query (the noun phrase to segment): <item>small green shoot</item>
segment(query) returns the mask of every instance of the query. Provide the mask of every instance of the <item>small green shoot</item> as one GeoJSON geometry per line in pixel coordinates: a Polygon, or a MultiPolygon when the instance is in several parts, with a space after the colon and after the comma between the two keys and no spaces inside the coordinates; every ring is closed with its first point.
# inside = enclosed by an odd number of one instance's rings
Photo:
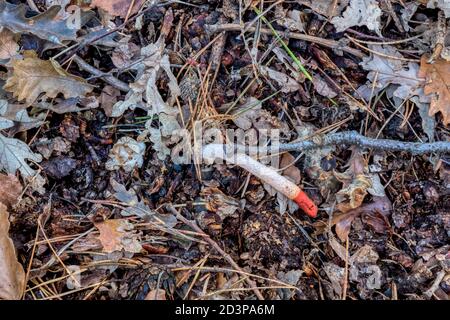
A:
{"type": "Polygon", "coordinates": [[[312,82],[313,82],[313,79],[311,75],[305,68],[301,62],[291,50],[285,42],[281,37],[278,32],[274,29],[272,25],[265,17],[261,15],[261,11],[259,9],[255,8],[254,9],[254,10],[261,18],[263,22],[267,24],[269,28],[285,50],[288,54],[293,60],[300,70],[305,76],[306,78],[312,82]]]}
{"type": "MultiPolygon", "coordinates": [[[[265,17],[261,15],[261,11],[259,9],[255,8],[254,7],[254,11],[260,16],[264,23],[266,23],[274,35],[291,58],[295,63],[299,69],[305,76],[306,78],[312,82],[313,82],[313,79],[311,75],[305,68],[301,62],[292,51],[281,37],[278,32],[274,29],[271,23],[265,17]]],[[[338,105],[333,99],[329,98],[328,99],[332,104],[336,106],[338,105]]]]}

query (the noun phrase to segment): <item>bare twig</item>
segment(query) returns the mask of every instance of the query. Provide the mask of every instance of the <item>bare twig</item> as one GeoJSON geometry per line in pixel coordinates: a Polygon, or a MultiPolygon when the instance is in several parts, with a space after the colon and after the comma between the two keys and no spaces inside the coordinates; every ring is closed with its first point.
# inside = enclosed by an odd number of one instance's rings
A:
{"type": "MultiPolygon", "coordinates": [[[[178,212],[172,205],[169,204],[165,207],[172,213],[181,221],[190,227],[195,231],[201,234],[205,241],[209,243],[216,251],[220,253],[229,264],[236,270],[243,273],[242,269],[239,266],[232,258],[229,254],[224,251],[217,243],[206,234],[203,231],[195,222],[187,219],[178,212]]],[[[260,300],[264,300],[264,298],[260,291],[258,290],[255,282],[249,278],[245,278],[246,281],[255,294],[260,300]]]]}
{"type": "Polygon", "coordinates": [[[450,153],[450,142],[436,142],[428,143],[408,142],[386,139],[375,139],[366,137],[355,131],[346,131],[348,132],[333,133],[320,138],[319,137],[308,140],[298,142],[283,144],[279,144],[279,151],[302,151],[334,145],[354,145],[363,148],[367,148],[376,150],[391,151],[405,151],[416,155],[420,154],[437,153],[450,153]]]}
{"type": "Polygon", "coordinates": [[[109,84],[114,87],[122,91],[127,92],[131,89],[130,88],[129,85],[122,81],[109,74],[103,72],[90,65],[83,60],[83,59],[76,55],[72,58],[78,65],[81,69],[90,73],[93,75],[102,79],[109,84]]]}
{"type": "MultiPolygon", "coordinates": [[[[281,34],[288,38],[296,39],[319,44],[320,45],[331,48],[338,48],[357,57],[362,58],[366,57],[366,55],[357,49],[351,48],[347,46],[343,46],[338,42],[333,40],[316,37],[300,33],[290,32],[281,32],[281,34]]],[[[239,24],[218,24],[216,25],[205,25],[206,30],[210,33],[214,33],[228,31],[237,31],[246,30],[253,33],[256,29],[255,27],[250,27],[242,26],[239,24]]],[[[261,33],[266,34],[273,35],[273,32],[269,29],[261,28],[260,31],[261,33]]]]}

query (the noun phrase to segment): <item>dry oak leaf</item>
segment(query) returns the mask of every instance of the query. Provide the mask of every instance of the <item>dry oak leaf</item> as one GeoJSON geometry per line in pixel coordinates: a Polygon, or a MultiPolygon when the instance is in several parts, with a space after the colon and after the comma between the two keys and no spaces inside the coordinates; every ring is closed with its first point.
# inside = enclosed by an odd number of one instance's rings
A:
{"type": "Polygon", "coordinates": [[[432,116],[438,112],[442,113],[444,125],[448,125],[450,121],[450,62],[440,58],[435,60],[432,64],[428,63],[429,56],[425,55],[421,59],[421,63],[419,73],[419,77],[425,78],[426,82],[424,88],[424,93],[427,95],[434,94],[432,97],[429,111],[429,115],[432,116]]]}
{"type": "MultiPolygon", "coordinates": [[[[134,2],[131,0],[93,0],[90,6],[94,8],[96,7],[102,9],[106,11],[110,14],[114,16],[119,16],[123,18],[127,17],[128,12],[130,8],[130,5],[134,2]]],[[[130,16],[136,13],[140,8],[144,1],[145,0],[135,0],[132,8],[129,15],[130,16]]]]}
{"type": "Polygon", "coordinates": [[[6,206],[13,206],[18,200],[22,192],[22,186],[19,180],[15,175],[9,174],[4,174],[0,173],[0,203],[2,203],[6,206]]]}
{"type": "Polygon", "coordinates": [[[11,239],[8,235],[10,224],[8,219],[9,215],[4,204],[0,203],[0,299],[12,300],[16,300],[20,299],[25,287],[25,273],[22,266],[17,259],[14,245],[11,239]]]}
{"type": "Polygon", "coordinates": [[[12,69],[12,74],[7,80],[3,88],[8,91],[13,93],[14,97],[21,101],[25,99],[27,103],[31,104],[38,98],[40,94],[45,92],[48,97],[55,98],[59,93],[63,93],[65,99],[83,96],[92,91],[93,87],[87,83],[84,79],[70,74],[60,67],[56,62],[48,60],[43,60],[39,59],[34,51],[25,51],[22,59],[14,59],[11,61],[12,69]]]}
{"type": "Polygon", "coordinates": [[[23,4],[17,5],[9,3],[3,0],[0,0],[0,27],[6,27],[14,33],[30,33],[42,39],[61,45],[63,40],[75,40],[77,36],[76,34],[77,28],[74,23],[71,23],[71,17],[63,20],[57,18],[59,12],[61,8],[60,6],[53,6],[46,11],[30,18],[25,17],[29,7],[23,4]],[[73,24],[74,28],[70,28],[73,24]]]}
{"type": "Polygon", "coordinates": [[[139,242],[137,238],[137,234],[133,232],[134,226],[126,219],[110,219],[99,223],[95,223],[95,227],[100,231],[99,239],[103,247],[103,251],[110,253],[116,251],[123,251],[134,253],[138,253],[143,249],[139,242]]]}

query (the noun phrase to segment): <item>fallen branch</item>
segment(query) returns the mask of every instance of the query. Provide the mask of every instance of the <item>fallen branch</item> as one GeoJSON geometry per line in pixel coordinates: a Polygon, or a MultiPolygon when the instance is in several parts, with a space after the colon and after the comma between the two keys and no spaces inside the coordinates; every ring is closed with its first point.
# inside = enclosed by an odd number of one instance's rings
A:
{"type": "MultiPolygon", "coordinates": [[[[188,220],[177,211],[172,205],[169,204],[165,207],[181,221],[198,233],[203,237],[205,241],[209,243],[213,248],[221,254],[224,258],[234,269],[240,273],[245,273],[239,266],[232,258],[229,254],[228,254],[212,239],[211,239],[209,235],[205,234],[201,228],[193,221],[188,220]]],[[[245,279],[248,284],[255,294],[260,300],[264,300],[264,298],[260,291],[257,289],[257,285],[254,281],[247,277],[245,279]]]]}
{"type": "Polygon", "coordinates": [[[304,151],[328,146],[353,145],[363,148],[376,150],[391,151],[408,152],[416,155],[420,154],[439,153],[450,153],[450,142],[434,142],[430,143],[410,142],[405,142],[396,140],[384,139],[375,139],[366,137],[355,131],[349,131],[345,132],[335,133],[320,137],[316,137],[310,140],[303,141],[284,144],[279,144],[279,151],[304,151]]]}
{"type": "MultiPolygon", "coordinates": [[[[282,32],[282,34],[288,38],[294,39],[301,40],[314,43],[330,48],[335,48],[351,54],[357,57],[362,58],[367,56],[359,50],[352,48],[343,45],[337,41],[312,36],[300,33],[290,32],[282,32]]],[[[217,32],[232,31],[241,31],[245,30],[248,31],[253,32],[257,29],[254,27],[249,27],[243,26],[239,24],[218,24],[216,25],[205,25],[206,31],[212,34],[217,32]]],[[[274,35],[270,29],[261,28],[259,31],[264,34],[274,35]]]]}
{"type": "Polygon", "coordinates": [[[81,69],[90,73],[93,75],[102,79],[109,84],[114,87],[122,91],[127,92],[131,89],[130,88],[129,85],[122,81],[109,74],[106,74],[85,62],[83,59],[76,55],[74,55],[73,60],[77,63],[80,68],[81,69]]]}

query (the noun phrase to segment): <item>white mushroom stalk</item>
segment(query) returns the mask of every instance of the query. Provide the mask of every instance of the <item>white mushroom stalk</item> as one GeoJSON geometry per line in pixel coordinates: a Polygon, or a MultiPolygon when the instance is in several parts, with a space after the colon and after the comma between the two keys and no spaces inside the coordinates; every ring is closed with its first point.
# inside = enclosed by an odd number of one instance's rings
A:
{"type": "Polygon", "coordinates": [[[308,216],[313,217],[317,216],[318,209],[314,202],[308,197],[304,191],[300,189],[297,185],[281,175],[273,168],[262,164],[248,155],[239,152],[229,155],[226,151],[226,145],[222,144],[210,144],[203,147],[202,154],[203,158],[207,163],[211,163],[218,159],[224,160],[228,163],[234,164],[239,166],[251,173],[263,181],[268,184],[291,200],[295,201],[298,205],[308,216]]]}

